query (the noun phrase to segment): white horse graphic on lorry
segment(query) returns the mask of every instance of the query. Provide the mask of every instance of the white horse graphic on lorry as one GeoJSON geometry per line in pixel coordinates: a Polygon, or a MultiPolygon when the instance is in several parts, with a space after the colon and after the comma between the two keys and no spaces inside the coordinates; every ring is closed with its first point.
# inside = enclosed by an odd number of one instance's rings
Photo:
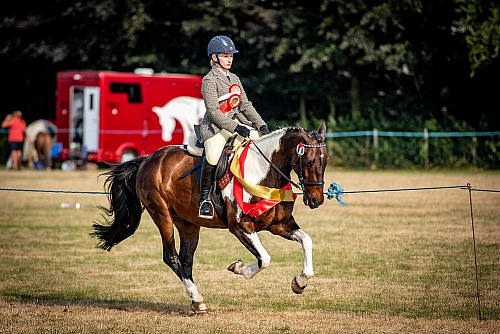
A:
{"type": "Polygon", "coordinates": [[[152,108],[153,112],[156,113],[159,118],[159,122],[162,128],[162,140],[166,142],[170,142],[176,125],[177,120],[181,125],[184,136],[183,139],[183,144],[188,144],[192,136],[195,136],[193,127],[195,124],[199,124],[205,113],[206,110],[203,99],[185,96],[181,96],[173,99],[168,102],[162,107],[157,106],[152,108]]]}

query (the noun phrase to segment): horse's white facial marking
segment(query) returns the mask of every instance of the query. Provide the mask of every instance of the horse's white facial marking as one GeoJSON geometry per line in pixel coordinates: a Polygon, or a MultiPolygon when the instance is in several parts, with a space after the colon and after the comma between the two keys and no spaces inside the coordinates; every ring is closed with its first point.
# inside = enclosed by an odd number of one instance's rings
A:
{"type": "Polygon", "coordinates": [[[185,287],[190,300],[190,302],[199,302],[203,301],[203,298],[199,292],[196,285],[189,279],[183,279],[182,281],[185,287]]]}
{"type": "Polygon", "coordinates": [[[191,135],[194,133],[193,125],[198,124],[203,117],[206,110],[202,99],[185,96],[180,96],[169,101],[162,107],[155,106],[151,109],[158,115],[160,124],[162,128],[162,140],[169,143],[172,139],[172,135],[175,129],[176,121],[177,121],[181,124],[183,133],[184,135],[183,144],[187,144],[191,135]]]}

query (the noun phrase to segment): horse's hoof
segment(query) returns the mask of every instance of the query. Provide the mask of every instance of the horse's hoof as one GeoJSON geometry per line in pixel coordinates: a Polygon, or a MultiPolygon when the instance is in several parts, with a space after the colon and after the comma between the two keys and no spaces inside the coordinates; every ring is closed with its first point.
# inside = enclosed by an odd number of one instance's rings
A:
{"type": "Polygon", "coordinates": [[[294,293],[297,294],[301,294],[304,290],[306,288],[307,284],[305,286],[301,287],[298,285],[296,277],[295,276],[292,280],[291,284],[291,288],[294,293]]]}
{"type": "Polygon", "coordinates": [[[199,301],[201,302],[192,302],[191,304],[191,308],[195,315],[203,315],[208,314],[208,309],[206,305],[203,301],[199,301]]]}
{"type": "Polygon", "coordinates": [[[245,265],[245,264],[242,260],[238,260],[230,265],[227,269],[231,272],[236,273],[234,274],[238,274],[242,271],[241,270],[245,265]]]}

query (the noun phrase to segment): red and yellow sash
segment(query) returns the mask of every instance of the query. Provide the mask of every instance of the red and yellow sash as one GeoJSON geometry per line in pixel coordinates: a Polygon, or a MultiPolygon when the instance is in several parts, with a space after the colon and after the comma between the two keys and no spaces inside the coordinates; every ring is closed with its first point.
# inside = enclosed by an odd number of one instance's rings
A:
{"type": "Polygon", "coordinates": [[[244,170],[243,168],[251,142],[250,140],[243,148],[242,146],[238,147],[232,161],[230,169],[235,178],[233,182],[233,194],[239,206],[245,214],[248,214],[253,217],[257,217],[277,204],[282,201],[294,202],[297,196],[291,189],[291,184],[289,183],[281,189],[271,188],[251,183],[245,180],[244,179],[244,170]],[[245,202],[243,200],[243,190],[252,195],[263,199],[254,204],[245,202]]]}

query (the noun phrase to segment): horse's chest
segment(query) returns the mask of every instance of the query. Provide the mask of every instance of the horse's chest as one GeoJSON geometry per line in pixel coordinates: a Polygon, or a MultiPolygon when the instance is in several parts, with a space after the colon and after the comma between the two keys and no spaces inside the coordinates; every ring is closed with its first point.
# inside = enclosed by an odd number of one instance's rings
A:
{"type": "Polygon", "coordinates": [[[287,203],[281,203],[276,205],[276,206],[260,215],[255,221],[254,226],[257,231],[268,230],[271,226],[283,224],[287,223],[290,219],[292,211],[293,204],[287,203]]]}

